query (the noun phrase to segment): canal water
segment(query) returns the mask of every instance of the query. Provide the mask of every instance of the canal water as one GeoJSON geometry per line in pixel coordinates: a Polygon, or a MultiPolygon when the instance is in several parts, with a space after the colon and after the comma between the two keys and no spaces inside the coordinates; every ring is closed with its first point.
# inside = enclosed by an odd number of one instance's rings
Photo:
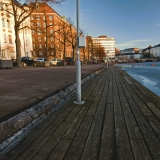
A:
{"type": "Polygon", "coordinates": [[[127,65],[129,66],[122,64],[123,67],[121,68],[124,70],[131,76],[142,84],[153,92],[159,96],[160,96],[160,62],[143,62],[141,63],[134,63],[132,67],[132,65],[127,65]]]}

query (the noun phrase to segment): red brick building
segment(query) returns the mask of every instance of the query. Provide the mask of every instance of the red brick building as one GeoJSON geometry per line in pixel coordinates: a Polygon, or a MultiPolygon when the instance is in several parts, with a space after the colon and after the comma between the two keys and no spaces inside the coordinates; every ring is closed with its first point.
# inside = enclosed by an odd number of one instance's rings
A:
{"type": "MultiPolygon", "coordinates": [[[[33,57],[45,57],[49,59],[56,58],[61,59],[65,59],[65,57],[72,57],[72,46],[69,44],[68,39],[68,35],[70,24],[66,21],[65,17],[62,17],[49,6],[48,4],[44,3],[38,3],[35,10],[33,12],[31,16],[32,39],[33,43],[33,57]]],[[[77,31],[73,28],[72,28],[75,33],[77,31]]]]}

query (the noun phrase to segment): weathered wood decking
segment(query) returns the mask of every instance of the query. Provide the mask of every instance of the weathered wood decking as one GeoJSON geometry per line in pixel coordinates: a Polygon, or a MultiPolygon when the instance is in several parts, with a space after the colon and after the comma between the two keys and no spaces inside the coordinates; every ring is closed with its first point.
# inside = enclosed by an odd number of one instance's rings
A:
{"type": "Polygon", "coordinates": [[[85,102],[85,104],[81,106],[73,104],[75,97],[71,99],[58,111],[50,115],[40,124],[31,129],[19,143],[3,157],[3,159],[20,160],[31,160],[29,159],[38,160],[62,160],[60,159],[73,160],[79,159],[86,160],[96,160],[100,159],[109,160],[113,159],[118,160],[130,160],[134,159],[139,160],[160,160],[160,98],[151,92],[129,76],[123,71],[116,67],[113,66],[103,71],[95,78],[85,84],[82,94],[82,98],[85,102]]]}

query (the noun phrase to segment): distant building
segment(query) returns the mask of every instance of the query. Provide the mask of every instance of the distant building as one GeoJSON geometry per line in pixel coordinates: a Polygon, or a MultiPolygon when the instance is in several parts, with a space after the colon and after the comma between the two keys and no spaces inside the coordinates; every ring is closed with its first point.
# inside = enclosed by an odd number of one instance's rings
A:
{"type": "Polygon", "coordinates": [[[94,45],[100,44],[103,48],[104,46],[105,53],[106,51],[106,57],[109,58],[115,58],[115,39],[114,38],[110,38],[106,36],[100,36],[97,38],[92,37],[93,45],[93,51],[94,49],[94,45]]]}
{"type": "Polygon", "coordinates": [[[122,55],[123,54],[133,54],[138,52],[140,50],[137,48],[127,48],[129,49],[125,49],[120,51],[122,55]]]}
{"type": "Polygon", "coordinates": [[[142,52],[145,58],[150,58],[150,51],[152,47],[151,44],[150,46],[142,50],[142,52]]]}
{"type": "Polygon", "coordinates": [[[120,55],[120,50],[117,48],[115,48],[115,55],[120,55]]]}
{"type": "Polygon", "coordinates": [[[150,57],[160,57],[160,44],[153,46],[150,50],[150,57]]]}
{"type": "Polygon", "coordinates": [[[139,49],[137,48],[126,48],[128,49],[121,50],[119,55],[116,55],[115,61],[116,60],[120,62],[126,62],[133,59],[138,59],[143,58],[143,54],[139,53],[139,49]]]}

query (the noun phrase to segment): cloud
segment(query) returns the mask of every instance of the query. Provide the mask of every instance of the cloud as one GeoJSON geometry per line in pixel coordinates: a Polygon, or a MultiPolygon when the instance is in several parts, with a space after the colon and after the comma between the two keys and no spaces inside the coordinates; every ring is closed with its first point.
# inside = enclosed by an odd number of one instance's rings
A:
{"type": "Polygon", "coordinates": [[[116,47],[119,48],[133,48],[139,46],[141,43],[149,41],[148,39],[142,39],[138,40],[134,40],[125,42],[118,44],[116,44],[116,47]]]}

